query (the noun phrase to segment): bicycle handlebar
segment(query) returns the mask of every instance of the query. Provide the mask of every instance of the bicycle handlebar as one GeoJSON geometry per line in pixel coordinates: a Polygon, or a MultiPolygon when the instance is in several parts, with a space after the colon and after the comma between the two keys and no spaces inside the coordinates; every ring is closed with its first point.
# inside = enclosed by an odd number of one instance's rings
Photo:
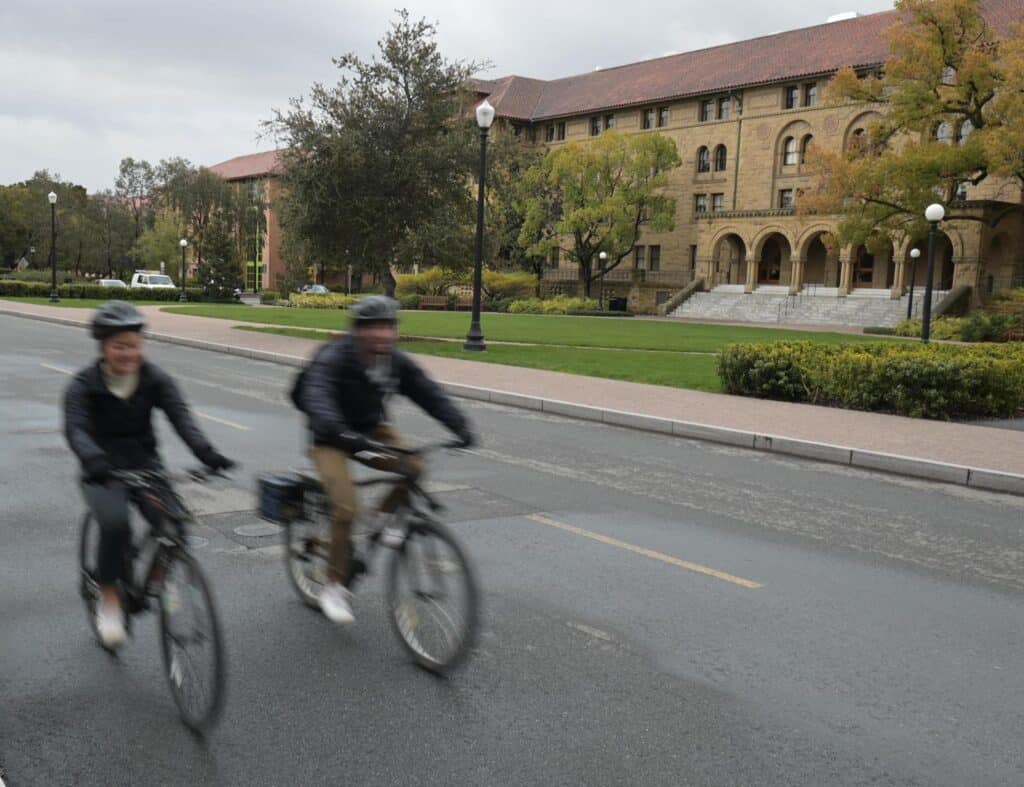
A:
{"type": "Polygon", "coordinates": [[[400,455],[405,456],[424,456],[438,451],[459,449],[466,448],[461,440],[430,443],[415,447],[408,447],[372,441],[368,441],[367,447],[355,454],[356,457],[367,454],[380,454],[386,456],[400,455]]]}

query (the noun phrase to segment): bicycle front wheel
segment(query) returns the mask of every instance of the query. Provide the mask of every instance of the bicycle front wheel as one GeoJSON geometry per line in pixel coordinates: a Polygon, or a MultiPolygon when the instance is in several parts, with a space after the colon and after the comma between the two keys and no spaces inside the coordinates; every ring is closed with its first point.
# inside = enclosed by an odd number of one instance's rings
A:
{"type": "Polygon", "coordinates": [[[165,571],[160,590],[160,628],[162,651],[172,697],[186,726],[200,734],[210,728],[220,715],[224,700],[226,668],[219,622],[209,588],[197,562],[191,555],[179,549],[173,549],[166,557],[165,571]]]}
{"type": "Polygon", "coordinates": [[[474,643],[477,631],[478,609],[478,591],[474,572],[465,553],[449,529],[439,523],[422,520],[411,524],[403,545],[395,551],[388,567],[386,586],[386,602],[389,618],[399,639],[417,664],[435,673],[444,674],[454,669],[466,658],[474,643]]]}

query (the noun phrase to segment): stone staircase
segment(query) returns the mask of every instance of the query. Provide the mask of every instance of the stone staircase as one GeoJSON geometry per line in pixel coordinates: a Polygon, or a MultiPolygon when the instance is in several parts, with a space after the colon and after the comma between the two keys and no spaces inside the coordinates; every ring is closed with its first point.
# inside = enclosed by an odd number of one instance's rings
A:
{"type": "MultiPolygon", "coordinates": [[[[788,295],[788,287],[762,286],[750,294],[744,294],[742,285],[721,285],[708,292],[695,293],[670,315],[693,320],[768,323],[799,325],[892,326],[907,316],[907,295],[897,300],[891,299],[889,290],[865,289],[855,290],[844,298],[839,297],[837,288],[817,287],[795,296],[788,295]]],[[[915,288],[913,314],[920,317],[924,293],[922,288],[915,288]]],[[[946,295],[946,291],[933,291],[933,310],[946,295]]]]}

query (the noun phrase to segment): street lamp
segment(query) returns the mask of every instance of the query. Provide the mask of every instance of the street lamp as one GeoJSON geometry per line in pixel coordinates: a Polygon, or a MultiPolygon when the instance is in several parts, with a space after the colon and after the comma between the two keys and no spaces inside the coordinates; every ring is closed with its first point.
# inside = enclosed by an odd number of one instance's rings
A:
{"type": "Polygon", "coordinates": [[[911,319],[912,315],[912,310],[914,291],[914,286],[916,275],[916,264],[921,255],[921,251],[915,248],[910,251],[911,264],[910,277],[909,297],[907,313],[907,320],[911,319]]]}
{"type": "Polygon", "coordinates": [[[488,134],[495,116],[495,108],[486,99],[476,108],[476,118],[480,133],[480,168],[478,180],[478,190],[477,223],[473,285],[473,296],[471,324],[463,349],[471,351],[485,351],[486,346],[480,324],[482,277],[482,265],[484,226],[484,205],[486,162],[486,149],[488,134]]]}
{"type": "Polygon", "coordinates": [[[923,309],[921,338],[923,343],[928,343],[930,335],[931,307],[935,258],[935,249],[938,225],[944,219],[945,211],[942,205],[936,203],[928,206],[925,212],[925,217],[929,224],[928,255],[925,290],[923,309]]]}
{"type": "Polygon", "coordinates": [[[603,251],[598,254],[600,262],[600,283],[599,296],[600,300],[599,305],[599,310],[604,310],[604,282],[606,262],[608,257],[607,252],[603,251]]]}
{"type": "Polygon", "coordinates": [[[181,249],[181,292],[179,298],[179,302],[187,302],[188,300],[186,289],[186,249],[188,245],[188,241],[184,238],[179,241],[179,245],[181,249]]]}
{"type": "Polygon", "coordinates": [[[60,300],[57,288],[56,275],[56,233],[55,210],[57,199],[57,194],[51,190],[48,195],[48,200],[51,207],[51,248],[50,252],[51,258],[51,292],[49,297],[50,303],[56,303],[60,300]]]}

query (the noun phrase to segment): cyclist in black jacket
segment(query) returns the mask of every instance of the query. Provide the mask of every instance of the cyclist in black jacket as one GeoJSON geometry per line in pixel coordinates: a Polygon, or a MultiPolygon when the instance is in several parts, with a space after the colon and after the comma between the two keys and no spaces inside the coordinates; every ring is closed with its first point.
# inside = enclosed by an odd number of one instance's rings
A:
{"type": "MultiPolygon", "coordinates": [[[[104,645],[113,649],[125,640],[124,620],[116,583],[125,579],[125,554],[131,542],[129,494],[125,485],[111,478],[112,470],[160,469],[161,465],[151,418],[154,407],[162,409],[183,441],[204,464],[214,470],[230,469],[235,464],[215,450],[197,426],[176,384],[164,371],[143,359],[143,316],[133,305],[122,301],[111,301],[99,307],[92,321],[92,335],[100,342],[101,358],[77,373],[66,390],[64,402],[65,436],[83,469],[82,492],[100,527],[96,576],[101,588],[101,599],[97,607],[97,631],[104,645]]],[[[143,500],[135,500],[145,516],[152,517],[143,500]]]]}
{"type": "MultiPolygon", "coordinates": [[[[444,391],[408,355],[394,348],[397,337],[397,303],[383,296],[369,296],[353,307],[353,329],[346,335],[323,346],[304,373],[292,398],[308,417],[314,443],[311,454],[332,505],[332,522],[327,581],[321,594],[320,605],[326,617],[336,623],[353,623],[349,592],[342,583],[348,572],[351,549],[351,526],[356,510],[356,491],[348,467],[349,459],[378,443],[401,445],[401,439],[388,422],[386,403],[396,393],[407,397],[456,434],[467,448],[476,441],[467,420],[444,391]]],[[[371,462],[374,467],[416,476],[421,469],[416,459],[394,455],[371,462]]],[[[396,510],[406,492],[397,485],[379,506],[382,513],[396,510]]]]}

